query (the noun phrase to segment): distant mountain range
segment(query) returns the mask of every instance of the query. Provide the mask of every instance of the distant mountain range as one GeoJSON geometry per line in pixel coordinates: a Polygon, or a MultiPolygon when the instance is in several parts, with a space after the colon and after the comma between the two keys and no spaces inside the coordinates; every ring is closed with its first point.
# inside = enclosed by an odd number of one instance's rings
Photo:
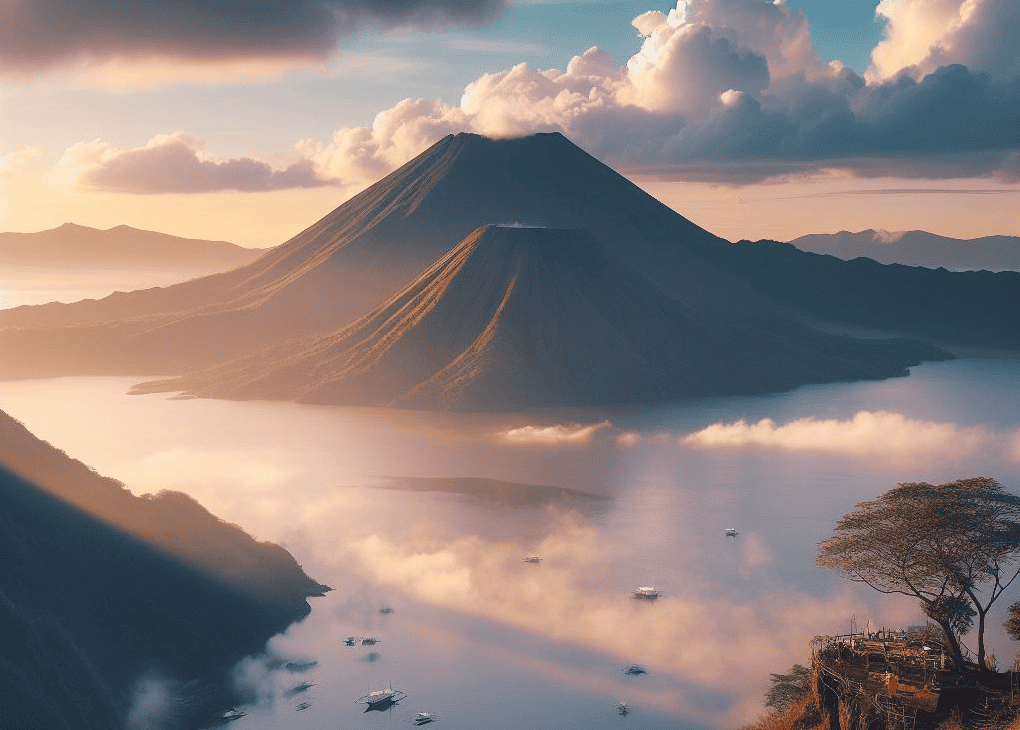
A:
{"type": "Polygon", "coordinates": [[[308,577],[285,549],[256,541],[236,526],[224,523],[181,492],[162,492],[154,497],[135,497],[117,481],[105,478],[29,433],[21,424],[0,411],[0,714],[8,727],[97,730],[123,726],[134,683],[147,671],[190,684],[163,727],[205,727],[236,700],[230,692],[226,670],[246,655],[260,650],[268,639],[308,613],[307,597],[329,590],[308,577]]]}
{"type": "Polygon", "coordinates": [[[319,402],[365,402],[423,407],[476,408],[599,403],[782,390],[798,384],[896,376],[922,360],[951,357],[943,348],[888,338],[895,334],[924,338],[950,348],[956,343],[1020,349],[1020,273],[953,273],[817,255],[774,241],[728,243],[690,222],[557,133],[495,140],[471,134],[450,135],[290,240],[245,267],[166,287],[67,305],[55,304],[0,310],[0,377],[94,374],[179,373],[199,393],[219,397],[297,398],[319,402]],[[822,334],[859,326],[886,337],[866,340],[822,334]],[[503,256],[521,275],[509,275],[503,256]]]}
{"type": "Polygon", "coordinates": [[[989,236],[971,239],[956,239],[918,230],[896,232],[878,231],[870,229],[854,233],[846,231],[831,234],[812,234],[793,239],[790,243],[801,250],[821,254],[828,254],[844,260],[866,257],[885,264],[899,264],[956,270],[1020,271],[1020,236],[989,236]]]}
{"type": "Polygon", "coordinates": [[[106,230],[102,230],[68,223],[54,229],[28,233],[10,232],[0,233],[0,265],[65,269],[141,269],[209,273],[230,269],[254,261],[268,249],[247,249],[228,242],[188,239],[122,225],[106,230]]]}

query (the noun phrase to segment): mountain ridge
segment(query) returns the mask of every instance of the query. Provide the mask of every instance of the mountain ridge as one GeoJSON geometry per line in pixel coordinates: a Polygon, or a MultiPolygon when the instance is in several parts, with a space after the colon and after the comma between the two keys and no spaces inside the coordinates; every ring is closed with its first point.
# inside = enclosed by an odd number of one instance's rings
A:
{"type": "Polygon", "coordinates": [[[247,249],[229,242],[187,238],[120,225],[107,229],[97,229],[68,222],[54,229],[28,233],[14,232],[0,232],[0,264],[44,268],[121,269],[181,270],[198,273],[210,273],[250,263],[270,249],[247,249]]]}
{"type": "Polygon", "coordinates": [[[916,229],[892,232],[867,229],[858,232],[842,231],[831,234],[809,234],[788,241],[802,251],[832,255],[844,260],[866,257],[885,264],[898,264],[960,270],[1020,271],[1020,237],[1004,235],[985,236],[967,239],[954,238],[916,229]]]}

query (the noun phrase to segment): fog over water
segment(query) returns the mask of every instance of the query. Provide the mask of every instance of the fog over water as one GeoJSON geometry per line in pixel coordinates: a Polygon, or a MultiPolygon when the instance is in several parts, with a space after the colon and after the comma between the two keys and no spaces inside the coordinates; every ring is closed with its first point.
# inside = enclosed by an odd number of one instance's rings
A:
{"type": "MultiPolygon", "coordinates": [[[[0,406],[36,434],[140,494],[170,488],[186,491],[219,516],[289,548],[311,576],[336,590],[313,602],[313,613],[237,670],[238,679],[254,697],[236,728],[404,727],[419,707],[438,712],[442,727],[585,728],[735,727],[760,713],[769,674],[809,660],[808,643],[814,635],[846,631],[852,616],[860,626],[902,626],[922,621],[914,600],[881,595],[814,567],[815,548],[845,511],[903,481],[941,482],[985,474],[1020,493],[1020,361],[971,359],[915,367],[908,379],[806,387],[786,394],[631,408],[480,415],[167,398],[163,395],[127,396],[128,387],[148,377],[0,381],[0,406]],[[391,683],[409,697],[388,712],[363,712],[358,697],[391,683]],[[655,585],[663,594],[655,603],[633,600],[629,593],[640,585],[655,585]],[[375,646],[343,646],[348,635],[381,637],[375,646]],[[636,661],[650,673],[631,677],[621,670],[636,661]],[[627,699],[634,712],[621,718],[613,705],[627,699]],[[532,552],[543,558],[537,565],[521,561],[532,552]],[[728,539],[722,529],[733,526],[741,533],[728,539]]],[[[1015,649],[1000,626],[1014,591],[1000,599],[990,620],[990,643],[1002,665],[1011,663],[1015,649]]]]}

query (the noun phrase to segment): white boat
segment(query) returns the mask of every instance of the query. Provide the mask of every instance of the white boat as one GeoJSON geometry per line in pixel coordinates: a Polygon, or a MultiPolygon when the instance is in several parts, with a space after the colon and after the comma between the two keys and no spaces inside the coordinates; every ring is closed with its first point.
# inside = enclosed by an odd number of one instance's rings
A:
{"type": "Polygon", "coordinates": [[[366,705],[366,711],[377,710],[384,710],[396,704],[407,696],[403,691],[396,690],[389,686],[388,688],[369,692],[368,694],[355,701],[366,705]]]}
{"type": "Polygon", "coordinates": [[[627,702],[623,701],[619,701],[616,705],[617,710],[619,715],[626,716],[630,710],[627,702]]]}
{"type": "Polygon", "coordinates": [[[232,722],[246,716],[247,713],[244,712],[235,708],[231,708],[222,714],[221,719],[224,723],[232,722]]]}
{"type": "Polygon", "coordinates": [[[653,600],[658,598],[659,594],[656,588],[647,586],[638,588],[633,593],[634,598],[653,600]]]}
{"type": "Polygon", "coordinates": [[[374,645],[380,642],[382,640],[376,636],[369,636],[361,638],[361,644],[367,646],[374,645]]]}
{"type": "Polygon", "coordinates": [[[724,534],[728,537],[736,537],[739,533],[734,527],[728,527],[724,529],[724,534]]]}
{"type": "Polygon", "coordinates": [[[417,712],[410,724],[417,726],[422,726],[438,720],[440,718],[435,713],[428,711],[422,710],[417,712]]]}
{"type": "Polygon", "coordinates": [[[541,561],[541,557],[537,555],[532,554],[527,556],[522,559],[524,563],[529,563],[536,564],[541,561]]]}

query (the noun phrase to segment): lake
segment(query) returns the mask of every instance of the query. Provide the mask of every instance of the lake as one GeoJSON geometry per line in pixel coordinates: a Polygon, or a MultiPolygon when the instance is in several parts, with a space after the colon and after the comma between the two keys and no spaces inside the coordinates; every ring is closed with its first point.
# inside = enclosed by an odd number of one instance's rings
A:
{"type": "MultiPolygon", "coordinates": [[[[814,567],[815,549],[845,512],[903,481],[943,482],[967,476],[994,476],[1013,493],[1020,491],[1020,361],[966,359],[915,367],[907,379],[805,387],[783,394],[597,410],[555,410],[499,415],[457,414],[125,395],[129,386],[148,377],[84,378],[0,382],[0,406],[39,436],[139,494],[171,487],[191,494],[214,513],[259,537],[286,545],[312,577],[336,589],[312,602],[312,614],[236,669],[236,679],[253,697],[235,728],[407,727],[416,709],[435,711],[441,728],[734,728],[759,716],[771,674],[808,661],[811,637],[861,627],[899,627],[923,622],[914,600],[881,595],[814,567]],[[409,696],[387,712],[364,712],[359,697],[391,684],[409,696]],[[652,584],[662,593],[657,601],[635,600],[631,591],[652,584]],[[378,636],[376,645],[344,646],[346,636],[378,636]],[[636,661],[649,673],[632,677],[622,670],[636,661]],[[624,718],[614,708],[620,699],[634,710],[624,718]]],[[[990,620],[990,644],[1002,665],[1011,664],[1016,648],[1001,628],[1013,591],[1001,598],[990,620]]]]}

